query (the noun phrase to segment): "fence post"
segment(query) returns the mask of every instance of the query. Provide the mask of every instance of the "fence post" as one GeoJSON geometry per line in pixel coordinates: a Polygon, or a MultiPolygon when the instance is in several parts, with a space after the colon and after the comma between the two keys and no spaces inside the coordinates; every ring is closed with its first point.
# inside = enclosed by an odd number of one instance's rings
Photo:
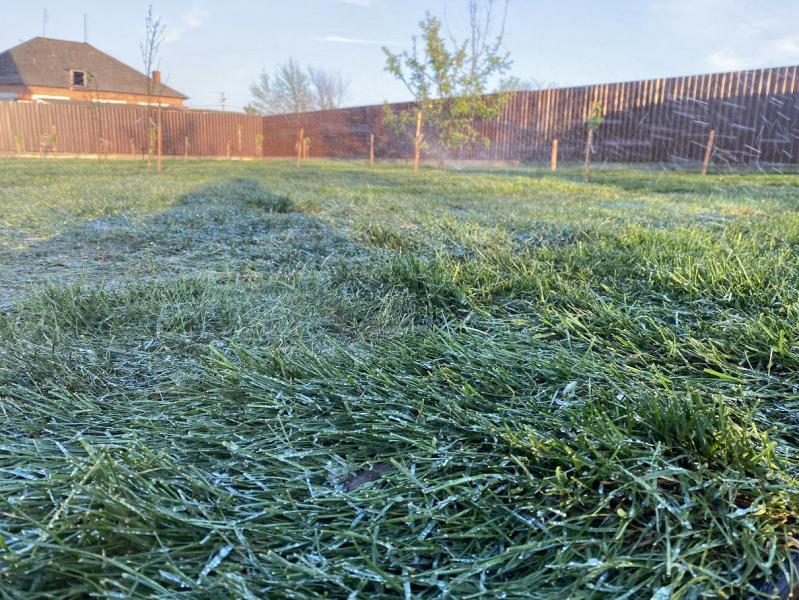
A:
{"type": "Polygon", "coordinates": [[[189,150],[189,139],[186,135],[186,137],[184,137],[184,160],[188,160],[189,150]]]}
{"type": "Polygon", "coordinates": [[[558,153],[558,139],[554,138],[552,142],[551,157],[550,165],[551,171],[557,171],[558,153]]]}
{"type": "Polygon", "coordinates": [[[374,165],[374,160],[375,156],[374,147],[375,137],[374,133],[370,133],[370,165],[374,165]]]}
{"type": "Polygon", "coordinates": [[[706,176],[707,174],[709,163],[713,153],[716,136],[716,130],[711,128],[708,138],[701,170],[701,175],[706,176]]]}
{"type": "Polygon", "coordinates": [[[303,156],[304,146],[304,128],[301,128],[299,132],[299,136],[296,147],[297,151],[296,168],[300,168],[300,164],[303,156]]]}

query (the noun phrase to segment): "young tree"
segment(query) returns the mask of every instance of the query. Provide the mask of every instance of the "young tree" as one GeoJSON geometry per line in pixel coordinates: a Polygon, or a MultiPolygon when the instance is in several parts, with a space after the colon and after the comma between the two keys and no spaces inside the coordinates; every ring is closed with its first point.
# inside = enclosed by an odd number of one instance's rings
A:
{"type": "Polygon", "coordinates": [[[594,132],[604,121],[604,107],[600,102],[596,102],[593,106],[590,115],[586,121],[587,135],[585,149],[585,157],[583,173],[583,177],[584,183],[588,183],[589,178],[591,155],[593,151],[593,142],[594,132]]]}
{"type": "Polygon", "coordinates": [[[341,105],[348,89],[348,84],[338,72],[309,67],[304,70],[295,59],[290,59],[286,62],[278,65],[272,77],[264,71],[261,75],[259,81],[250,86],[250,90],[253,97],[252,105],[260,114],[285,114],[337,108],[341,105]]]}
{"type": "MultiPolygon", "coordinates": [[[[95,126],[95,132],[97,143],[97,148],[98,160],[102,160],[104,154],[103,152],[105,141],[103,131],[102,115],[99,109],[99,95],[98,82],[94,73],[95,69],[92,67],[85,73],[86,83],[90,90],[92,100],[89,106],[89,111],[95,126]]],[[[107,150],[104,157],[107,159],[107,150]]]]}
{"type": "MultiPolygon", "coordinates": [[[[149,4],[145,18],[145,36],[140,46],[143,62],[144,70],[147,77],[146,81],[147,111],[146,118],[147,122],[148,142],[147,169],[151,170],[153,152],[156,144],[156,129],[157,125],[153,117],[153,94],[158,91],[152,74],[158,62],[158,55],[165,31],[165,25],[161,22],[161,18],[154,16],[152,4],[149,4]]],[[[160,105],[160,98],[158,104],[160,105]]]]}
{"type": "Polygon", "coordinates": [[[414,171],[418,171],[420,154],[424,146],[424,127],[434,131],[439,148],[439,159],[442,163],[448,151],[468,145],[480,143],[486,145],[490,142],[475,127],[476,120],[498,117],[509,97],[506,93],[488,95],[491,82],[510,68],[509,54],[503,49],[504,29],[508,0],[504,1],[504,8],[499,26],[495,26],[495,0],[469,0],[469,36],[460,43],[451,36],[448,44],[442,33],[442,20],[429,14],[420,22],[421,44],[414,36],[411,50],[396,54],[383,47],[386,58],[386,70],[404,83],[414,98],[412,113],[395,114],[386,104],[385,123],[402,134],[407,132],[415,120],[414,149],[414,171]]]}

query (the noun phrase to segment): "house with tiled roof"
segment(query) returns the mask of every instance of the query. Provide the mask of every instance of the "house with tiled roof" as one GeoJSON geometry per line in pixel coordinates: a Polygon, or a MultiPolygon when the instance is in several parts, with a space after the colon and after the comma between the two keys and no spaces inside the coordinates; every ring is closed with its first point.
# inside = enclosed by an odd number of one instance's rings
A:
{"type": "Polygon", "coordinates": [[[159,71],[154,71],[150,77],[112,57],[89,44],[41,37],[36,37],[0,53],[0,99],[9,100],[51,102],[87,102],[182,107],[187,96],[162,83],[159,71]]]}

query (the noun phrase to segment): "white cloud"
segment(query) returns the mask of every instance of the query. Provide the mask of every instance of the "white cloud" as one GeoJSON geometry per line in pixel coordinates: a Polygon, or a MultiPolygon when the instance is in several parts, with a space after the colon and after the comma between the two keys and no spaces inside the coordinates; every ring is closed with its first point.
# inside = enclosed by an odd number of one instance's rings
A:
{"type": "Polygon", "coordinates": [[[373,4],[373,0],[336,0],[337,3],[350,5],[369,8],[373,4]]]}
{"type": "Polygon", "coordinates": [[[313,38],[314,41],[326,43],[348,44],[363,45],[396,45],[395,42],[348,37],[342,36],[328,35],[326,36],[313,38]]]}
{"type": "Polygon", "coordinates": [[[195,9],[190,12],[182,16],[184,23],[187,27],[192,28],[200,27],[207,19],[209,15],[208,10],[195,9]]]}
{"type": "Polygon", "coordinates": [[[750,50],[745,53],[737,52],[727,48],[719,49],[705,56],[704,62],[707,67],[714,71],[731,71],[770,65],[784,66],[799,63],[799,36],[786,36],[764,41],[760,43],[751,43],[741,46],[750,50]]]}
{"type": "Polygon", "coordinates": [[[207,20],[209,16],[209,11],[195,7],[190,11],[181,15],[179,24],[173,26],[168,24],[165,31],[164,42],[169,43],[176,42],[182,38],[186,33],[194,29],[200,28],[207,20]]]}
{"type": "Polygon", "coordinates": [[[728,71],[769,66],[783,66],[799,62],[799,35],[795,34],[795,24],[799,16],[799,2],[786,3],[782,0],[669,0],[649,0],[647,5],[653,24],[660,31],[668,34],[678,46],[700,48],[698,58],[704,67],[713,71],[728,71]]]}
{"type": "Polygon", "coordinates": [[[732,71],[741,70],[747,68],[752,62],[751,57],[744,57],[728,50],[718,50],[706,56],[704,60],[707,67],[714,71],[732,71]]]}
{"type": "Polygon", "coordinates": [[[789,36],[775,39],[769,43],[767,53],[775,60],[786,63],[799,61],[799,36],[789,36]]]}

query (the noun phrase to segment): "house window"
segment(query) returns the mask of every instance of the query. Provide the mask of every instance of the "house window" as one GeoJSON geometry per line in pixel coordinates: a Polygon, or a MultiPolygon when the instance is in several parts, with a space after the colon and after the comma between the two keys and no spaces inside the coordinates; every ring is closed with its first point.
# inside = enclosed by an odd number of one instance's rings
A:
{"type": "Polygon", "coordinates": [[[85,71],[77,70],[72,70],[70,73],[71,81],[71,85],[77,87],[86,87],[87,83],[87,75],[85,71]]]}

